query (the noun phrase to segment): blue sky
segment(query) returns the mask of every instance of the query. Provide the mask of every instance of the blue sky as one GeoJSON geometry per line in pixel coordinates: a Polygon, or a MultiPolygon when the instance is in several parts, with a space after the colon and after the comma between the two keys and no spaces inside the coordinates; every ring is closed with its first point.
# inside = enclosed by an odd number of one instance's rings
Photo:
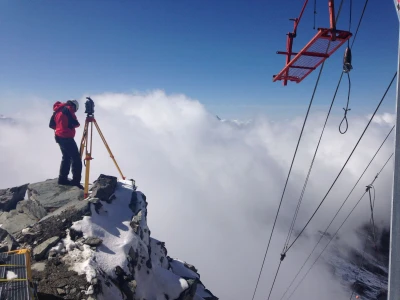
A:
{"type": "MultiPolygon", "coordinates": [[[[169,93],[182,93],[203,103],[211,111],[224,117],[251,115],[260,112],[272,113],[288,111],[301,115],[310,98],[317,75],[316,71],[299,84],[291,83],[285,87],[272,81],[272,76],[284,67],[284,57],[275,54],[277,50],[285,50],[286,33],[292,29],[292,23],[287,20],[298,16],[304,1],[254,0],[152,0],[96,0],[0,0],[0,113],[12,113],[31,96],[52,100],[64,100],[104,92],[126,92],[162,89],[169,93]]],[[[392,0],[372,1],[369,4],[356,42],[353,49],[352,94],[351,102],[352,113],[370,111],[380,98],[397,67],[398,21],[392,0]]],[[[327,61],[315,104],[321,106],[329,104],[341,71],[344,46],[327,61]]],[[[315,33],[313,29],[313,1],[310,1],[298,30],[298,36],[295,40],[294,51],[301,49],[315,33]]],[[[327,0],[317,0],[317,27],[328,27],[327,0]]],[[[352,31],[354,32],[364,4],[363,0],[353,0],[352,31]]],[[[346,30],[349,25],[349,0],[344,0],[344,6],[337,27],[346,30]]],[[[343,82],[335,112],[340,112],[345,104],[347,82],[343,82]]],[[[394,88],[385,105],[385,110],[394,111],[394,88]]]]}

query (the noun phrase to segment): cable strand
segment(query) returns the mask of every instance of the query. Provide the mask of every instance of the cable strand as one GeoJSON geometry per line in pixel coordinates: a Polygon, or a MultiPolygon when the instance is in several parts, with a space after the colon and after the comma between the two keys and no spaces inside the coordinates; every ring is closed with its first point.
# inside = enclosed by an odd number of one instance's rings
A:
{"type": "Polygon", "coordinates": [[[375,189],[373,185],[368,185],[367,188],[369,194],[370,206],[371,214],[372,232],[373,239],[375,250],[377,250],[376,237],[375,224],[373,210],[374,210],[375,194],[375,189]],[[372,200],[371,189],[372,188],[373,188],[374,194],[374,200],[372,200]]]}
{"type": "MultiPolygon", "coordinates": [[[[254,300],[262,272],[268,252],[272,238],[273,234],[279,214],[283,199],[286,189],[292,168],[297,152],[298,148],[304,129],[310,110],[320,79],[325,64],[325,60],[321,66],[320,70],[313,92],[309,106],[306,115],[302,128],[293,158],[291,164],[285,184],[278,208],[277,213],[275,217],[273,225],[266,250],[261,267],[258,277],[255,289],[253,295],[252,300],[254,300]]],[[[336,16],[336,23],[337,23],[343,6],[344,0],[342,0],[339,7],[338,12],[336,16]]],[[[275,280],[277,276],[279,271],[279,267],[275,277],[275,280]]],[[[285,255],[288,249],[284,253],[280,255],[285,255]]],[[[270,292],[272,292],[273,285],[270,292]]]]}
{"type": "Polygon", "coordinates": [[[316,0],[314,0],[314,23],[313,28],[315,31],[316,27],[316,16],[317,12],[316,7],[316,0]]]}
{"type": "Polygon", "coordinates": [[[299,212],[300,206],[302,202],[306,188],[308,184],[309,179],[314,163],[324,132],[331,112],[333,105],[335,101],[340,84],[343,77],[343,72],[342,72],[340,77],[333,97],[331,103],[330,107],[328,111],[326,119],[321,133],[311,162],[306,179],[304,183],[300,197],[298,201],[298,202],[294,216],[291,224],[287,238],[285,243],[284,250],[285,251],[290,241],[294,228],[295,223],[299,212]]]}
{"type": "Polygon", "coordinates": [[[353,40],[351,46],[352,49],[354,45],[354,43],[358,34],[359,30],[361,24],[367,7],[369,0],[366,0],[365,2],[361,16],[359,20],[359,22],[357,26],[356,33],[354,35],[353,40]]]}
{"type": "MultiPolygon", "coordinates": [[[[351,0],[349,2],[349,32],[351,31],[352,17],[352,11],[353,1],[351,0]]],[[[348,47],[350,47],[350,39],[348,39],[348,47]]]]}
{"type": "Polygon", "coordinates": [[[353,154],[357,148],[360,142],[368,128],[386,96],[395,79],[397,75],[397,71],[392,79],[383,96],[377,106],[360,137],[357,142],[346,161],[330,187],[325,195],[314,212],[313,213],[310,218],[295,239],[289,246],[285,252],[286,253],[295,243],[302,234],[316,214],[326,199],[335,184],[342,173],[353,154]]]}
{"type": "Polygon", "coordinates": [[[270,235],[267,247],[263,260],[259,274],[256,285],[253,295],[252,300],[254,300],[255,295],[258,287],[259,282],[265,262],[266,257],[268,253],[273,234],[281,207],[288,183],[289,179],[293,166],[297,153],[299,146],[304,130],[309,114],[315,95],[322,73],[324,66],[324,62],[321,66],[317,80],[314,89],[308,108],[306,114],[295,150],[291,163],[289,170],[284,187],[280,200],[277,212],[274,221],[270,235]]]}
{"type": "Polygon", "coordinates": [[[281,298],[281,300],[282,300],[290,289],[297,278],[303,269],[322,240],[323,238],[326,234],[341,210],[348,200],[359,183],[381,149],[394,129],[396,127],[394,126],[393,126],[386,136],[385,138],[375,153],[354,185],[347,196],[326,228],[324,232],[320,237],[310,254],[305,261],[293,279],[290,284],[281,298]]]}
{"type": "MultiPolygon", "coordinates": [[[[317,258],[313,263],[291,294],[288,299],[289,300],[307,276],[316,263],[330,244],[334,239],[337,235],[340,230],[346,222],[355,209],[361,201],[367,192],[366,190],[361,197],[354,206],[343,222],[341,224],[334,234],[331,236],[329,241],[324,248],[317,258]]],[[[373,185],[374,183],[388,163],[394,154],[393,152],[375,177],[374,179],[370,185],[373,185]]]]}
{"type": "Polygon", "coordinates": [[[271,288],[267,299],[269,300],[273,290],[278,274],[282,263],[283,259],[281,259],[278,266],[273,282],[271,288]]]}
{"type": "MultiPolygon", "coordinates": [[[[323,68],[325,64],[325,61],[324,61],[321,67],[316,84],[314,88],[312,99],[314,98],[315,94],[323,68]]],[[[342,0],[340,4],[338,12],[336,18],[336,24],[338,20],[343,6],[344,0],[342,0]]],[[[271,288],[270,295],[272,292],[272,291],[277,275],[278,275],[280,266],[279,266],[277,271],[276,274],[274,282],[271,288]]],[[[281,255],[281,263],[283,259],[285,257],[286,257],[287,250],[285,250],[281,255]]],[[[331,41],[329,41],[327,49],[328,50],[330,46],[331,41]]],[[[278,214],[277,215],[274,224],[275,227],[276,220],[278,216],[278,214]]],[[[278,213],[279,211],[281,204],[281,202],[278,209],[278,213]]],[[[271,241],[272,234],[271,232],[271,236],[270,239],[271,241]]],[[[297,149],[296,147],[296,151],[297,153],[297,149]]],[[[340,83],[338,86],[339,87],[340,83]]],[[[285,187],[286,189],[286,184],[285,187]]],[[[281,201],[282,203],[282,198],[281,201]]]]}

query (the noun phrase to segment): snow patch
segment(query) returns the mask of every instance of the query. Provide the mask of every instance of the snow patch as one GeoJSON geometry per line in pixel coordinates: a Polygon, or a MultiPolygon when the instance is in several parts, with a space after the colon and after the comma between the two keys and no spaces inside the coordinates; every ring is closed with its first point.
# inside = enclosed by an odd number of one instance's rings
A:
{"type": "Polygon", "coordinates": [[[30,230],[30,228],[23,228],[25,229],[21,229],[23,230],[21,231],[23,235],[28,234],[29,234],[30,230]]]}
{"type": "MultiPolygon", "coordinates": [[[[92,216],[85,216],[82,220],[75,222],[71,228],[82,232],[84,237],[95,236],[101,238],[104,242],[98,247],[96,252],[93,251],[93,257],[87,256],[89,258],[94,258],[97,263],[107,275],[114,276],[114,268],[119,265],[125,272],[129,273],[127,257],[130,247],[137,248],[138,244],[142,242],[134,233],[129,226],[133,213],[128,207],[133,189],[131,181],[119,181],[115,193],[116,199],[110,204],[102,201],[103,208],[108,214],[102,215],[97,214],[93,205],[91,205],[92,216]]],[[[92,253],[89,246],[85,248],[92,253]]]]}
{"type": "Polygon", "coordinates": [[[96,266],[94,259],[94,251],[87,245],[83,245],[83,252],[79,249],[75,249],[67,253],[67,255],[63,257],[63,261],[67,264],[71,266],[71,269],[81,275],[85,274],[88,282],[91,282],[92,279],[96,277],[96,270],[95,266],[96,266]]]}
{"type": "Polygon", "coordinates": [[[19,276],[12,271],[7,271],[7,275],[6,276],[7,280],[11,280],[19,278],[17,277],[19,276]]]}

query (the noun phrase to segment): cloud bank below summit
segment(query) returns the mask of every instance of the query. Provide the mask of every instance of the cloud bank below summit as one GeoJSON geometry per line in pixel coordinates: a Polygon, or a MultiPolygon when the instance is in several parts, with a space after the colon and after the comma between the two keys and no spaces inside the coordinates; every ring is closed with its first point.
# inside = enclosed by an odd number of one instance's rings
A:
{"type": "MultiPolygon", "coordinates": [[[[206,285],[221,299],[249,299],[252,295],[277,207],[302,124],[302,116],[291,120],[270,122],[268,118],[260,116],[250,122],[221,122],[199,102],[184,95],[167,95],[161,90],[146,93],[124,94],[108,93],[92,96],[96,104],[96,117],[100,127],[125,175],[136,180],[140,190],[149,198],[149,225],[153,235],[166,242],[171,256],[182,258],[194,264],[199,270],[206,285]]],[[[40,181],[57,176],[61,154],[48,126],[51,110],[50,102],[38,101],[12,115],[16,123],[0,123],[0,189],[28,182],[40,181]]],[[[377,116],[336,185],[305,233],[285,260],[272,297],[280,297],[313,247],[317,231],[325,228],[392,126],[394,116],[384,113],[377,116]]],[[[342,118],[332,117],[326,130],[304,198],[297,223],[299,227],[305,223],[324,195],[339,171],[368,121],[368,116],[355,116],[349,117],[350,128],[347,134],[341,135],[337,128],[342,118]]],[[[310,116],[284,200],[270,252],[267,259],[256,299],[264,299],[268,293],[290,223],[325,117],[317,112],[310,116]]],[[[321,299],[332,300],[347,295],[343,287],[333,279],[323,264],[319,264],[300,288],[295,299],[321,299]]],[[[334,231],[392,152],[392,136],[379,154],[333,227],[334,231]]],[[[376,182],[377,197],[376,222],[388,223],[392,165],[391,163],[376,182]]],[[[91,179],[95,180],[100,173],[119,175],[99,137],[95,132],[91,179]]],[[[366,202],[357,209],[344,230],[343,237],[347,242],[357,244],[357,240],[352,234],[352,229],[369,220],[368,203],[366,202]]],[[[77,113],[82,125],[85,116],[82,109],[77,113]]],[[[75,140],[79,143],[82,132],[80,127],[75,140]]],[[[80,101],[83,109],[84,96],[80,101]]]]}

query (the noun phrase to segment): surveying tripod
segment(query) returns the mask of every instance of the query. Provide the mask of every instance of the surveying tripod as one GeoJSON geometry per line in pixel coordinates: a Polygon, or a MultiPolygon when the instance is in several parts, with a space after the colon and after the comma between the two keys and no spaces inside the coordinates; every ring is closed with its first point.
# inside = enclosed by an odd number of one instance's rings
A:
{"type": "Polygon", "coordinates": [[[93,124],[94,124],[109,154],[117,168],[122,178],[122,179],[126,179],[116,161],[114,156],[111,151],[111,150],[106,141],[104,136],[101,131],[94,116],[94,101],[90,97],[86,97],[87,100],[85,104],[85,112],[87,115],[85,122],[83,134],[80,146],[80,155],[82,160],[84,151],[85,155],[84,161],[85,165],[85,173],[84,194],[84,198],[88,198],[89,185],[90,165],[90,161],[93,159],[92,154],[92,150],[93,128],[93,124]]]}

